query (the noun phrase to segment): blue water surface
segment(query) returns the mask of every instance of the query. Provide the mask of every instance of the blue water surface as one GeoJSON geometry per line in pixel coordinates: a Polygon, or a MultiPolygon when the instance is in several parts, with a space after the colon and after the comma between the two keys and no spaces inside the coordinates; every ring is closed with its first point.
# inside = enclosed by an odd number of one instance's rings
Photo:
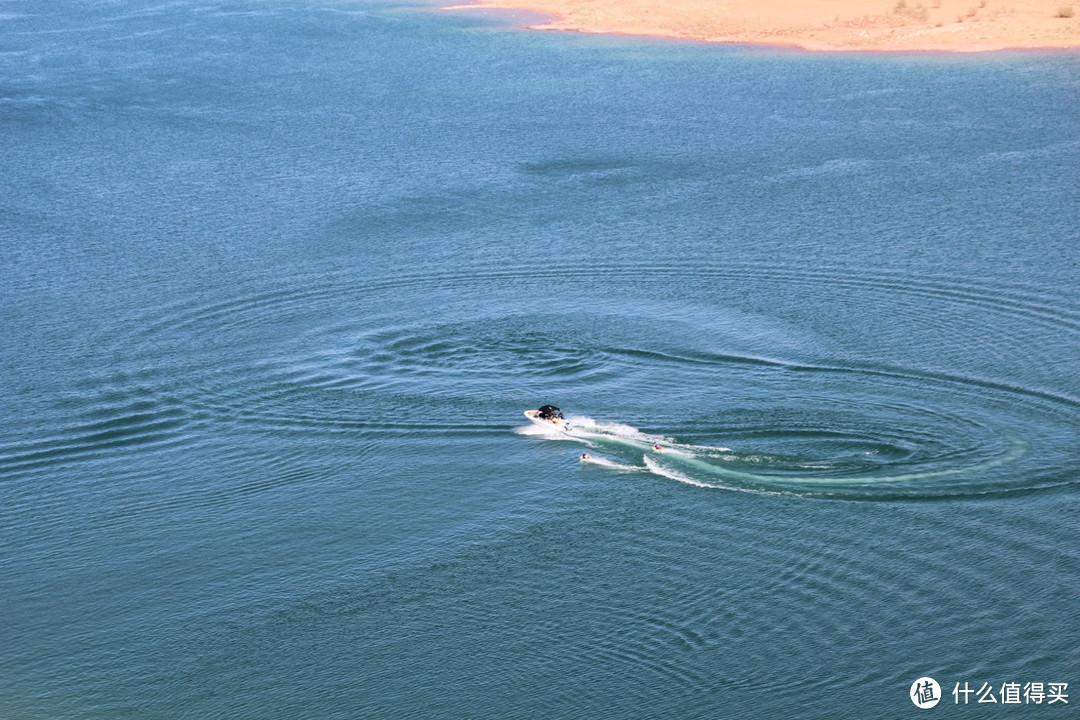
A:
{"type": "Polygon", "coordinates": [[[842,54],[523,31],[524,16],[362,0],[6,0],[0,10],[0,641],[0,718],[24,719],[219,718],[878,718],[922,713],[907,697],[915,679],[932,675],[943,688],[938,715],[1064,717],[1078,701],[989,707],[951,694],[956,684],[1063,683],[1080,693],[1080,443],[1080,55],[1073,51],[972,54],[842,54]],[[521,411],[547,403],[559,404],[575,426],[568,435],[530,425],[521,411]]]}

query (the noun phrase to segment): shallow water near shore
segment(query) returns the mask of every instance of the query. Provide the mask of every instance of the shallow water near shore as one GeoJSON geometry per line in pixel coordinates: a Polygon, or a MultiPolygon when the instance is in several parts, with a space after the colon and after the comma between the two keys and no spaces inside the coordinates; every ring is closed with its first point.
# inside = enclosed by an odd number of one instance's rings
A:
{"type": "MultiPolygon", "coordinates": [[[[0,48],[0,244],[5,260],[0,340],[0,718],[869,718],[920,712],[907,697],[915,678],[934,676],[945,694],[937,713],[978,718],[1004,709],[954,702],[953,683],[1080,683],[1078,497],[1080,478],[1080,54],[840,55],[518,31],[496,14],[448,13],[415,5],[251,0],[50,3],[16,0],[4,4],[0,48]],[[571,433],[544,432],[521,413],[546,403],[558,404],[575,423],[571,433]]],[[[1030,717],[1061,716],[1072,700],[1024,708],[1030,717]]]]}

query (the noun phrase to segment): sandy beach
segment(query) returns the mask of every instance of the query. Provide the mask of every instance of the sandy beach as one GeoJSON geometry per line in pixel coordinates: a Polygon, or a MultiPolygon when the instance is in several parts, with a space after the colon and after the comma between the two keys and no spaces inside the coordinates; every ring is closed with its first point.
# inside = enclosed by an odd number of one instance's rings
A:
{"type": "Polygon", "coordinates": [[[779,44],[824,51],[947,51],[972,52],[1019,48],[1080,48],[1080,0],[878,0],[869,3],[856,0],[820,0],[811,4],[801,0],[678,0],[672,3],[655,0],[484,0],[474,4],[453,6],[447,9],[497,8],[536,11],[553,17],[549,22],[530,26],[534,29],[659,36],[711,42],[779,44]]]}

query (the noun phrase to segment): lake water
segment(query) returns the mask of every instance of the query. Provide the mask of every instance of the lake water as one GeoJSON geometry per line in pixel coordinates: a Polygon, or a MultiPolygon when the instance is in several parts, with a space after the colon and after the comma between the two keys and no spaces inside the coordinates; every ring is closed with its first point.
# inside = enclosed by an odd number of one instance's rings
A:
{"type": "Polygon", "coordinates": [[[6,0],[0,7],[0,397],[0,717],[15,720],[157,718],[868,718],[918,715],[908,689],[922,675],[941,683],[940,716],[1065,717],[1080,703],[1080,53],[846,55],[520,31],[525,15],[439,12],[432,6],[339,0],[175,0],[171,2],[6,0]],[[1069,683],[1069,701],[1002,707],[1011,683],[1069,683]],[[556,403],[576,424],[568,436],[529,426],[523,410],[556,403]],[[992,686],[994,707],[952,690],[992,686]]]}

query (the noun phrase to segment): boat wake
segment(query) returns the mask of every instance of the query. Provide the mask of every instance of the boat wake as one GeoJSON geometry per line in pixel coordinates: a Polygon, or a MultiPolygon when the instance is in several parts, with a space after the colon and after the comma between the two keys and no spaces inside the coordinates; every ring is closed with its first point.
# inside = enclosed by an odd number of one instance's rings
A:
{"type": "Polygon", "coordinates": [[[581,459],[584,464],[617,471],[646,473],[698,488],[767,494],[790,494],[813,497],[831,497],[853,499],[913,499],[965,495],[981,495],[996,491],[993,485],[983,487],[971,479],[994,475],[998,468],[1006,467],[1026,454],[1027,442],[1004,433],[999,436],[995,451],[975,461],[921,462],[903,454],[891,458],[888,453],[863,450],[856,453],[841,453],[833,458],[795,454],[764,453],[759,450],[739,450],[719,445],[685,443],[671,437],[647,433],[627,424],[600,421],[587,417],[570,417],[573,429],[567,432],[535,425],[516,428],[519,434],[579,444],[587,448],[581,459]]]}
{"type": "Polygon", "coordinates": [[[618,462],[602,457],[589,457],[586,462],[589,464],[620,472],[644,472],[648,470],[647,466],[622,463],[618,462]]]}

